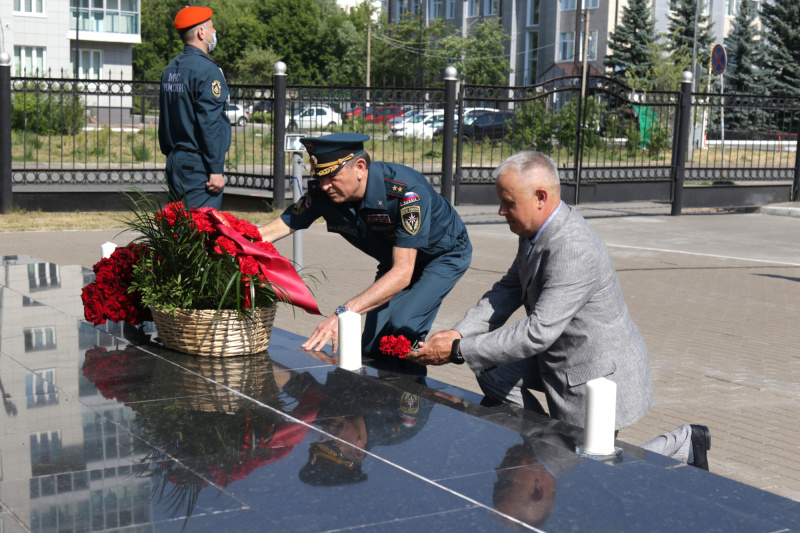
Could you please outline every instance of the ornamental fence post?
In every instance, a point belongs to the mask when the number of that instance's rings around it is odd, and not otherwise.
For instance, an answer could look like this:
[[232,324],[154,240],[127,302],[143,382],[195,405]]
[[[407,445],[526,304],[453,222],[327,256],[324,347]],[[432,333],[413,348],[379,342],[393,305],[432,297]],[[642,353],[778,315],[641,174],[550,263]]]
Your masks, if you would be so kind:
[[453,192],[453,161],[456,97],[457,71],[453,66],[446,68],[444,72],[445,90],[445,103],[444,128],[442,141],[443,145],[442,160],[442,174],[441,195],[449,202],[454,203]]
[[683,198],[683,190],[685,174],[685,169],[689,135],[691,114],[692,82],[693,77],[691,72],[683,71],[680,101],[680,106],[679,111],[680,115],[679,130],[676,149],[673,182],[674,188],[671,215],[676,216],[681,214]]
[[273,82],[274,80],[273,119],[273,207],[280,210],[285,207],[286,200],[285,187],[286,172],[285,165],[285,139],[286,87],[287,83],[286,76],[286,63],[279,61],[274,64]]
[[11,56],[3,50],[0,54],[0,213],[5,214],[10,213],[12,206],[12,175],[11,152],[12,148],[11,135],[11,84],[10,80],[11,62]]

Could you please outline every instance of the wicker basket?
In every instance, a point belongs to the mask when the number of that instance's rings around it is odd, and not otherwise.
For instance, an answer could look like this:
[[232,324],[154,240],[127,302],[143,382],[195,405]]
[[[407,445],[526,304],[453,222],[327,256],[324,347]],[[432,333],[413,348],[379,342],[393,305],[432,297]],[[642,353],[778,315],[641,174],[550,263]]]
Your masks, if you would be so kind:
[[223,310],[218,313],[213,310],[177,310],[173,313],[151,307],[154,321],[160,340],[167,348],[193,355],[215,357],[225,357],[254,354],[265,350],[268,346],[277,306],[256,308],[255,319],[244,319],[233,310]]

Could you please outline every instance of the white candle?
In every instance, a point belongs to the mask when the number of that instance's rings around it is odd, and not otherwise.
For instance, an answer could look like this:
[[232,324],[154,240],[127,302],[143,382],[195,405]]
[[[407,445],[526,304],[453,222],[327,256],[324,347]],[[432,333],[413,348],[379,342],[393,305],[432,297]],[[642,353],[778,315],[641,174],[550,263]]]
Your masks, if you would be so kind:
[[118,246],[111,242],[107,242],[101,245],[101,252],[102,258],[109,258]]
[[361,351],[361,315],[352,311],[348,311],[338,315],[338,339],[339,367],[348,370],[358,370],[362,368],[361,360],[362,356]]
[[615,383],[605,378],[597,378],[586,383],[586,401],[584,435],[584,453],[591,455],[611,455],[615,453],[614,440],[616,404],[616,391],[617,387]]

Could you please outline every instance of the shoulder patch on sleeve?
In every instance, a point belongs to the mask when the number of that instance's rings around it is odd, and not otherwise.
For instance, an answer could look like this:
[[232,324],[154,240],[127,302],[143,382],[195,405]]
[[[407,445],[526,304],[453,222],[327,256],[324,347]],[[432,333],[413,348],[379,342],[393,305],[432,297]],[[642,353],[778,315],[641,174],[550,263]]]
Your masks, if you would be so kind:
[[220,81],[218,80],[213,80],[211,84],[211,91],[214,97],[218,98],[221,96],[222,86]]
[[300,215],[310,208],[312,203],[312,199],[309,192],[307,192],[293,205],[291,211],[293,215]]
[[410,205],[401,208],[400,212],[403,228],[411,235],[415,235],[420,230],[421,224],[421,208],[417,205]]
[[406,183],[392,180],[388,179],[384,179],[385,185],[386,194],[394,197],[403,198],[407,189],[408,185]]

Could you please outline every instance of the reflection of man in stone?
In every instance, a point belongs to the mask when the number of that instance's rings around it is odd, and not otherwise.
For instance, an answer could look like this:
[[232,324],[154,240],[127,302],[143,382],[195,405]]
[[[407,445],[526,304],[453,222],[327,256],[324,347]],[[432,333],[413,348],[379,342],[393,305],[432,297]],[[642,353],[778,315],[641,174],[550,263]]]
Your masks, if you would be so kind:
[[[540,434],[535,437],[523,436],[523,442],[508,449],[500,465],[496,468],[497,480],[493,489],[493,504],[496,510],[528,525],[536,527],[545,523],[550,516],[555,502],[558,476],[578,465],[583,459],[572,452],[575,443],[556,432]],[[497,520],[514,529],[523,529],[522,525],[499,515]]]
[[422,400],[417,395],[384,385],[378,380],[365,379],[350,372],[337,369],[328,374],[326,382],[322,385],[309,373],[286,372],[284,378],[276,375],[283,392],[299,400],[311,395],[321,398],[319,410],[316,416],[322,431],[333,437],[323,436],[321,441],[310,444],[308,461],[299,474],[301,481],[313,485],[341,485],[359,482],[368,479],[361,467],[367,452],[375,446],[386,446],[402,443],[416,435],[426,423],[434,403]]

